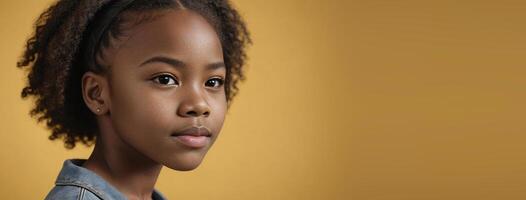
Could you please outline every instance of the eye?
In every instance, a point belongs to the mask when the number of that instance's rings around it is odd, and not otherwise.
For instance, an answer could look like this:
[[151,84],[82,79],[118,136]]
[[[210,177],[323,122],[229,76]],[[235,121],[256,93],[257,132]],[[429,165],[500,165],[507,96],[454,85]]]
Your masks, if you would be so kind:
[[157,76],[152,79],[154,82],[163,85],[179,85],[179,81],[175,80],[177,79],[172,76],[172,75],[163,74],[158,76]]
[[206,81],[205,86],[210,87],[218,88],[224,85],[224,80],[220,78],[213,78]]

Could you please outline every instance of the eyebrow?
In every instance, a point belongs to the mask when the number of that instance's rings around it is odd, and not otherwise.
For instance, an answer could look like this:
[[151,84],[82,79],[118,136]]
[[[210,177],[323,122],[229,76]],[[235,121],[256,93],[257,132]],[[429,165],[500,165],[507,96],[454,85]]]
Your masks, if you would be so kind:
[[[139,67],[143,66],[147,64],[158,62],[165,63],[172,66],[176,68],[183,68],[187,67],[186,63],[183,62],[183,61],[173,58],[162,56],[156,56],[154,57],[153,57],[140,64]],[[206,68],[208,70],[215,70],[221,68],[226,68],[225,64],[222,62],[215,62],[217,63],[212,63],[207,65]]]

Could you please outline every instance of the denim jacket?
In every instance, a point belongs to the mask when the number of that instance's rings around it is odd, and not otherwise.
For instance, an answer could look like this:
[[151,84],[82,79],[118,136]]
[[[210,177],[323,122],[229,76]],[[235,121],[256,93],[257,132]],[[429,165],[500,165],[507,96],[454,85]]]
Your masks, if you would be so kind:
[[[55,183],[55,187],[49,192],[45,199],[46,200],[120,200],[124,200],[127,198],[115,188],[104,180],[104,179],[93,172],[81,166],[86,160],[84,159],[70,159],[65,161]],[[152,200],[166,200],[161,193],[154,189],[152,196]]]

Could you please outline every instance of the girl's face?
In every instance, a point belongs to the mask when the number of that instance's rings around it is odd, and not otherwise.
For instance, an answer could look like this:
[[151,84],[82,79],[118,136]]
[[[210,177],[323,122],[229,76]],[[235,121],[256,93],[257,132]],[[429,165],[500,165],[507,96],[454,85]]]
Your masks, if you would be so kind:
[[[132,28],[125,33],[125,37],[117,42],[118,46],[107,50],[104,55],[111,72],[109,78],[109,116],[113,130],[117,137],[126,145],[137,152],[154,161],[176,170],[186,171],[196,168],[201,162],[205,155],[216,139],[222,127],[224,121],[227,105],[223,83],[226,75],[221,44],[217,34],[212,26],[201,16],[191,11],[179,10],[177,11],[167,11],[152,21],[145,22]],[[202,137],[176,136],[184,134],[196,134],[207,135]]]

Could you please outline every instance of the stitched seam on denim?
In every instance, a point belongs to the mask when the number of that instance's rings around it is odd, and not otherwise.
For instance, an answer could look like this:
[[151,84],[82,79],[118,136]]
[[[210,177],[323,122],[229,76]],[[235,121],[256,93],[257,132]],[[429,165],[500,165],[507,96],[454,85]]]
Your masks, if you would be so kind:
[[81,200],[83,195],[84,190],[85,189],[81,187],[79,193],[77,200]]
[[85,199],[86,189],[85,188],[81,188],[83,189],[82,200]]
[[83,188],[89,191],[98,197],[98,198],[103,199],[104,199],[103,196],[105,195],[101,195],[104,193],[98,191],[97,189],[93,188],[94,187],[90,184],[85,183],[83,182],[75,181],[65,182],[57,181],[55,184],[58,186],[76,186],[82,188]]

